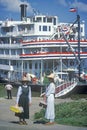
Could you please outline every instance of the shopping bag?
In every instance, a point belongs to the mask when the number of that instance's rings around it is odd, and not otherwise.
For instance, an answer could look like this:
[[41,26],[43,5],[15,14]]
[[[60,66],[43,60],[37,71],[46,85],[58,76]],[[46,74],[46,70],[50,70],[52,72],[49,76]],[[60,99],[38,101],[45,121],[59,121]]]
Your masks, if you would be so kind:
[[18,113],[22,113],[23,111],[23,107],[15,106],[10,106],[10,110],[13,112]]

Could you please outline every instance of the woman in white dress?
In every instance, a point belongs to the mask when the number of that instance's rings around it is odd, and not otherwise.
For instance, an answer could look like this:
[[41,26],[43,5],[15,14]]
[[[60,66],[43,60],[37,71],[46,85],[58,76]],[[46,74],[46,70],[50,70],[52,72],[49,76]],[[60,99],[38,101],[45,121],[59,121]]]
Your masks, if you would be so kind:
[[53,73],[51,74],[48,76],[47,76],[49,79],[50,83],[47,88],[45,93],[47,105],[45,114],[45,118],[49,120],[49,122],[45,124],[48,124],[46,125],[54,124],[55,114],[55,109],[54,104],[55,106],[54,101],[55,88],[54,79],[54,74]]

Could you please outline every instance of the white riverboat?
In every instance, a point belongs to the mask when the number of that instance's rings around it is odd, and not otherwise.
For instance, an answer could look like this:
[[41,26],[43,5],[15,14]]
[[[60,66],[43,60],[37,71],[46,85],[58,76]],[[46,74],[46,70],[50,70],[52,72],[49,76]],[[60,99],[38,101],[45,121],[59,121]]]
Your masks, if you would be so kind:
[[[39,82],[43,81],[41,79],[44,73],[49,74],[47,73],[56,72],[54,73],[63,71],[61,70],[66,70],[66,72],[70,74],[67,70],[69,68],[74,70],[74,71],[78,69],[78,64],[79,64],[77,59],[78,55],[78,25],[76,22],[73,27],[72,24],[74,23],[59,23],[59,18],[56,16],[51,16],[39,14],[31,16],[26,16],[26,12],[27,6],[26,4],[22,4],[21,6],[20,4],[21,12],[21,20],[19,21],[13,21],[12,19],[8,19],[5,21],[0,21],[0,76],[7,79],[11,81],[19,81],[24,73],[28,73],[32,74],[36,76]],[[85,34],[85,23],[81,20],[80,27],[80,61],[81,59],[80,65],[81,71],[87,69],[86,62],[87,64],[87,42]],[[68,41],[69,45],[67,44],[65,39],[64,39],[63,35],[65,35]]]

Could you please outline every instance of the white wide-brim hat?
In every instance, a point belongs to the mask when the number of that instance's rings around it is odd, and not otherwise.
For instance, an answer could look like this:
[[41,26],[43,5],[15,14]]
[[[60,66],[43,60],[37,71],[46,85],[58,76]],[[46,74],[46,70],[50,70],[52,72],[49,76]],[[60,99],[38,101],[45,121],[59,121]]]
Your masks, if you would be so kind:
[[51,74],[46,77],[53,79],[54,79],[54,74],[52,72]]

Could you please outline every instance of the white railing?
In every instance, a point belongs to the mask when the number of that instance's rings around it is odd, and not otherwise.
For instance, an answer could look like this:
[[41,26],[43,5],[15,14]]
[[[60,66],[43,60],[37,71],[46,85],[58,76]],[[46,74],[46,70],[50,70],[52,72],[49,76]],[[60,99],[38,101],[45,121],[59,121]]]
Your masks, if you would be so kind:
[[16,48],[14,47],[18,48],[22,45],[17,43],[16,44],[12,44],[4,43],[6,44],[2,43],[4,44],[0,44],[0,48],[11,48],[9,47],[14,48]]
[[34,34],[34,30],[29,30],[31,31],[27,30],[28,31],[24,30],[22,31],[18,31],[3,33],[5,34],[0,33],[0,36],[10,36],[8,37],[13,36],[18,36],[26,34],[30,35],[28,34]]
[[4,55],[0,54],[0,58],[6,59],[4,58],[9,59],[19,59],[20,58],[19,55]]
[[68,94],[77,86],[78,82],[77,80],[75,81],[74,81],[70,82],[72,81],[66,82],[62,84],[57,87],[56,86],[56,90],[55,97],[59,97],[66,96]]
[[7,70],[10,71],[8,70],[13,71],[13,66],[11,65],[6,65],[0,64],[0,69],[5,70]]

